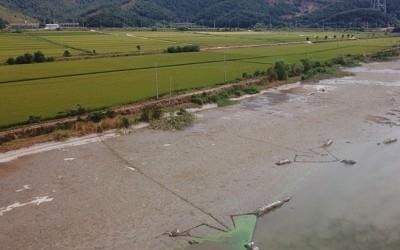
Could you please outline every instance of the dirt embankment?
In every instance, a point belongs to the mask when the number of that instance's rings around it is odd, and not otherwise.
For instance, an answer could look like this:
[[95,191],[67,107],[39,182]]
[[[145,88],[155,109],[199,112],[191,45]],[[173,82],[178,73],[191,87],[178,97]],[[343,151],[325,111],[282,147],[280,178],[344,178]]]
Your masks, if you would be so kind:
[[[118,115],[126,116],[136,114],[147,108],[159,107],[163,108],[167,107],[171,107],[186,103],[189,103],[192,96],[197,94],[206,93],[219,92],[234,86],[242,86],[260,83],[265,80],[262,78],[255,78],[212,88],[193,91],[186,93],[170,97],[168,95],[157,100],[150,100],[138,103],[110,108]],[[57,130],[63,130],[72,128],[74,124],[80,121],[86,121],[88,118],[88,114],[79,116],[69,117],[61,119],[51,120],[44,122],[17,127],[0,131],[0,144],[18,139],[27,138],[51,133]]]

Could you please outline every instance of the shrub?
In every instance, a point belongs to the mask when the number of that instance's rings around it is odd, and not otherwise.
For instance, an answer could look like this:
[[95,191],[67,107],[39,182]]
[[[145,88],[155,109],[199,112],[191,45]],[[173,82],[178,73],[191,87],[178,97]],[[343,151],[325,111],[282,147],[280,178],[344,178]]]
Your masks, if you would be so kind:
[[33,61],[37,63],[42,63],[46,61],[45,55],[40,51],[38,51],[34,53],[33,57]]
[[179,27],[177,28],[176,29],[176,30],[181,31],[187,31],[190,29],[187,27]]
[[143,110],[139,120],[143,122],[149,122],[153,120],[157,120],[161,118],[163,113],[162,109],[158,107],[154,107],[150,108],[146,108]]
[[7,59],[6,63],[10,65],[16,64],[15,63],[15,59],[12,57],[11,57]]
[[123,128],[129,128],[130,124],[130,122],[128,118],[124,117],[122,117],[121,120],[121,124]]
[[26,63],[25,60],[24,56],[17,56],[15,59],[15,64],[25,64]]
[[251,95],[256,94],[260,92],[257,88],[253,87],[247,87],[246,89],[245,87],[242,91],[246,94],[247,94]]
[[95,111],[97,112],[93,112],[88,115],[88,120],[96,123],[101,121],[101,120],[105,118],[105,113],[100,111]]
[[271,82],[276,81],[278,78],[277,72],[276,72],[275,68],[271,67],[269,68],[268,69],[266,75],[268,81]]
[[160,119],[162,116],[163,112],[161,108],[157,107],[155,108],[153,108],[152,111],[153,112],[152,115],[152,119]]
[[151,126],[153,129],[172,130],[182,130],[187,127],[193,124],[195,118],[193,114],[190,113],[183,109],[176,113],[177,114],[170,113],[170,115],[164,118],[158,120],[154,120],[151,122]]
[[71,55],[71,54],[69,50],[65,50],[63,53],[63,57],[70,57]]
[[58,141],[64,141],[70,137],[70,133],[68,131],[64,130],[57,130],[52,134],[53,140]]
[[309,59],[302,59],[300,60],[303,66],[303,70],[306,74],[312,67],[312,61]]
[[194,96],[191,96],[191,102],[199,105],[203,105],[204,103],[202,98],[196,95],[192,95]]
[[278,80],[282,81],[283,80],[287,80],[288,78],[288,74],[289,66],[282,61],[279,61],[275,63],[274,68],[276,72],[278,79]]
[[290,66],[289,77],[299,76],[303,73],[304,69],[304,66],[300,64],[293,64]]
[[24,59],[25,63],[29,64],[33,62],[34,62],[34,57],[33,55],[29,53],[25,53],[23,57],[24,57]]
[[176,48],[177,47],[172,46],[170,47],[168,47],[167,50],[168,53],[177,53]]
[[24,53],[26,54],[18,56],[15,58],[11,57],[7,59],[6,63],[10,65],[15,64],[23,64],[38,63],[42,63],[48,61],[54,61],[54,58],[51,57],[47,58],[45,56],[41,51],[38,51],[33,54],[29,53]]
[[105,117],[110,118],[115,118],[117,114],[116,113],[115,111],[111,110],[106,110],[105,115]]
[[167,48],[166,52],[169,53],[174,53],[191,52],[199,52],[200,50],[200,46],[198,45],[186,45],[182,47],[180,46],[172,46]]
[[88,112],[87,111],[85,108],[84,108],[79,104],[75,106],[77,107],[76,108],[68,110],[64,112],[63,112],[59,114],[65,114],[67,116],[77,116],[82,115]]
[[27,122],[29,124],[35,123],[39,123],[41,121],[41,117],[39,116],[29,116]]

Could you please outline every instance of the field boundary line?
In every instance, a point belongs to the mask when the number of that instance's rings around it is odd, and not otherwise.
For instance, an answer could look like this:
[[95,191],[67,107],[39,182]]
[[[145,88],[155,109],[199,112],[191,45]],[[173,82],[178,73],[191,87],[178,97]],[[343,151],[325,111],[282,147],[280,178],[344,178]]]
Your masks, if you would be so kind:
[[[227,62],[231,62],[247,60],[266,58],[288,56],[295,55],[316,54],[331,51],[337,50],[337,48],[331,48],[329,49],[317,50],[310,52],[306,52],[308,51],[303,52],[287,54],[279,54],[248,57],[234,58],[224,60],[224,59],[213,60],[184,63],[173,64],[163,65],[159,65],[158,68],[165,68],[185,66],[206,64],[211,63],[215,63],[227,61]],[[102,71],[97,71],[80,73],[60,75],[54,76],[43,77],[31,78],[20,79],[14,80],[0,81],[0,85],[2,84],[17,83],[31,81],[45,80],[52,79],[72,77],[79,76],[91,75],[124,72],[142,70],[154,69],[154,66],[144,66],[146,67],[127,68]],[[339,47],[339,49],[351,48],[352,47],[359,47],[356,45],[350,45],[348,46]],[[387,47],[385,46],[369,46],[372,47]],[[250,63],[255,63],[253,62],[247,62]]]

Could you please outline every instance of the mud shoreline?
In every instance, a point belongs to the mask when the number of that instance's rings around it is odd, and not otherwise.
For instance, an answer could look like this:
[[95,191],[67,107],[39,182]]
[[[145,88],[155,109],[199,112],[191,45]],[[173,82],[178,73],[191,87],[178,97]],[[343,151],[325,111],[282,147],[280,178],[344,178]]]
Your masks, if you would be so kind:
[[[235,105],[201,112],[194,126],[181,132],[156,131],[147,129],[134,133],[74,147],[62,148],[25,157],[0,166],[7,169],[0,174],[0,210],[6,210],[0,218],[0,242],[4,249],[147,249],[155,250],[178,249],[187,245],[187,240],[169,238],[162,234],[167,231],[190,228],[203,222],[217,227],[216,219],[231,228],[230,215],[250,212],[263,205],[292,195],[303,186],[305,181],[316,178],[324,168],[344,168],[341,162],[329,162],[328,156],[321,154],[312,157],[313,162],[275,166],[276,161],[291,159],[321,145],[329,139],[333,139],[332,152],[341,159],[353,159],[350,148],[367,143],[375,146],[386,138],[400,136],[397,130],[400,114],[396,111],[400,103],[400,87],[395,79],[400,78],[399,61],[365,65],[351,70],[356,76],[339,79],[323,80],[316,84],[303,84],[284,89],[276,89],[255,97],[248,98]],[[208,229],[200,228],[195,234],[202,235],[214,233]],[[47,197],[47,201],[36,205],[35,197]],[[391,77],[385,72],[378,73],[383,69],[392,69]],[[26,205],[19,207],[17,203]]]

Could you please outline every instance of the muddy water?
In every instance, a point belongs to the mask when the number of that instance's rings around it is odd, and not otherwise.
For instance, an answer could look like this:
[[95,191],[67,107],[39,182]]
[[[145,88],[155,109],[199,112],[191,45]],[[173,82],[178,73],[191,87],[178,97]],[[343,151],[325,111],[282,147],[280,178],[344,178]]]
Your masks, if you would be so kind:
[[358,144],[348,148],[349,155],[358,160],[358,164],[352,167],[332,167],[324,169],[311,179],[301,188],[296,193],[290,205],[265,217],[260,219],[255,235],[254,241],[263,249],[364,249],[400,249],[400,186],[398,181],[400,177],[399,165],[400,161],[398,154],[400,145],[382,146],[370,144],[362,145]]
[[[358,161],[356,165],[347,167],[338,163],[327,166],[321,165],[321,170],[305,182],[303,186],[296,191],[292,200],[289,204],[259,219],[255,231],[253,240],[261,249],[284,250],[324,249],[328,250],[347,249],[353,249],[374,250],[378,249],[393,250],[400,249],[400,158],[398,153],[400,149],[400,144],[382,145],[367,143],[350,145],[346,147],[347,154]],[[192,249],[222,250],[243,249],[242,245],[233,239],[228,239],[220,242],[206,243]]]
[[[336,250],[351,249],[374,250],[378,249],[393,250],[400,249],[400,143],[385,145],[378,141],[361,138],[359,142],[349,142],[333,145],[331,150],[357,162],[355,166],[347,166],[339,162],[328,164],[320,164],[321,168],[316,171],[297,188],[293,194],[293,198],[289,204],[259,219],[252,239],[260,249],[277,250],[309,250],[313,249]],[[356,75],[342,79],[324,80],[320,84],[334,88],[348,84],[361,85],[365,84],[386,87],[400,87],[400,69],[396,68],[396,62],[385,64],[374,64],[351,69]],[[240,104],[247,109],[260,110],[266,105],[270,105],[272,110],[275,103],[294,101],[302,101],[301,97],[296,97],[296,93],[288,93],[282,92],[278,94],[269,94],[258,98],[256,102],[246,101]],[[222,250],[245,249],[243,241],[239,243],[233,239],[225,239],[218,242],[210,242],[189,248],[199,250]],[[400,129],[391,127],[381,126],[376,132],[380,138],[391,137],[400,138]],[[310,168],[309,164],[295,164],[295,168]]]

